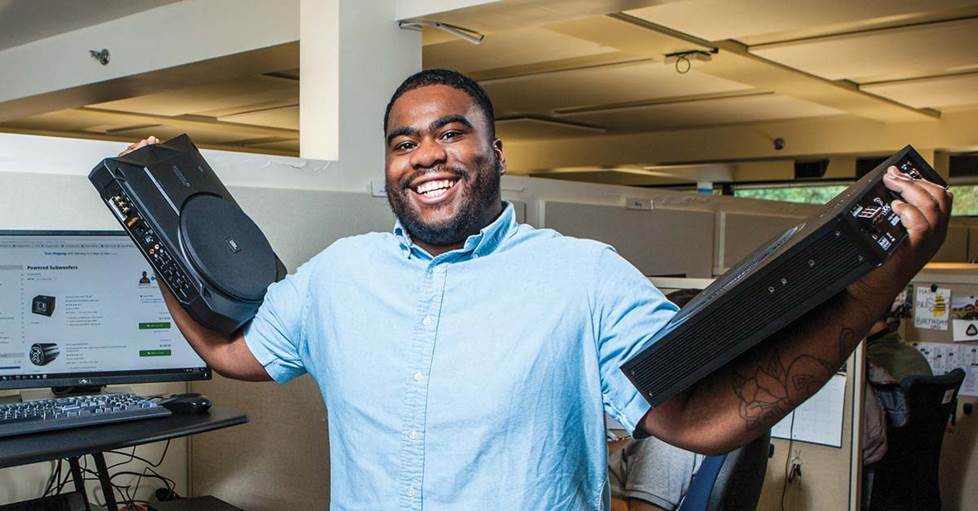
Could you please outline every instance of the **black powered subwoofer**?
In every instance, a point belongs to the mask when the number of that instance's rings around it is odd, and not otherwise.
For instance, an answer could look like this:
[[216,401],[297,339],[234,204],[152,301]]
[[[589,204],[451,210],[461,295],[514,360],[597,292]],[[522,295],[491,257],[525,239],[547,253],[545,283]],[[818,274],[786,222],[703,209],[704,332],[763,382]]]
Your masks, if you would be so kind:
[[56,359],[60,352],[57,343],[35,343],[31,345],[29,352],[29,358],[32,363],[37,366],[44,366]]
[[241,209],[204,159],[188,136],[182,135],[163,143],[146,146],[123,156],[105,159],[90,172],[89,178],[107,205],[181,304],[196,321],[224,333],[233,332],[254,317],[269,285],[285,276],[285,268],[258,227]]
[[34,314],[50,317],[53,315],[56,303],[56,298],[52,296],[38,295],[32,299],[31,312]]
[[900,196],[885,187],[881,179],[889,166],[894,166],[907,175],[946,187],[946,183],[911,146],[907,146],[850,186],[804,222],[783,232],[741,261],[690,301],[656,336],[653,343],[622,366],[623,371],[650,404],[657,405],[686,389],[845,289],[849,285],[883,263],[908,235],[889,203]]

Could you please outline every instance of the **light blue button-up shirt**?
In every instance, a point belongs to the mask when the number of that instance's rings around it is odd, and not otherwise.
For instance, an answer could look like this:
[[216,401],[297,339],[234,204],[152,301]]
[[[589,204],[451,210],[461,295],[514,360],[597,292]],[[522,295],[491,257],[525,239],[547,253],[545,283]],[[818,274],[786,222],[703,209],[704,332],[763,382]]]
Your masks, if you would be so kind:
[[608,246],[517,223],[511,204],[494,222],[466,241],[463,248],[433,257],[414,244],[399,223],[392,233],[373,233],[341,239],[269,289],[263,305],[244,335],[248,346],[267,371],[280,384],[307,372],[317,381],[328,409],[332,510],[600,510],[608,505],[604,412],[633,431],[649,407],[618,367],[645,346],[677,309],[634,268]]

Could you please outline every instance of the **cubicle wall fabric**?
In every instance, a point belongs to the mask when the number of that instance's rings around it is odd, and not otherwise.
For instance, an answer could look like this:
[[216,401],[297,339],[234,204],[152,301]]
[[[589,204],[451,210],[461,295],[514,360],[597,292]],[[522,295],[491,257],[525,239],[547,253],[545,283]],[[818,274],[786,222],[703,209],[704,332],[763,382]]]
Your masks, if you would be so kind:
[[634,210],[619,206],[609,206],[545,201],[545,227],[554,229],[564,235],[597,240],[614,246],[619,253],[647,276],[693,277],[707,278],[712,276],[714,238],[714,213],[705,211],[661,209],[645,210]]

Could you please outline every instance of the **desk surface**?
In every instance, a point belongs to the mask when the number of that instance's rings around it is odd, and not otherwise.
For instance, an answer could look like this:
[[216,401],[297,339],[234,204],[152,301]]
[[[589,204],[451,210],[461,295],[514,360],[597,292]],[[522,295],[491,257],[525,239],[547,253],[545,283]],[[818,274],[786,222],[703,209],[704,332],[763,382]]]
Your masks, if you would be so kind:
[[8,467],[122,448],[165,440],[195,434],[245,423],[249,420],[240,412],[212,407],[208,414],[174,414],[168,417],[132,421],[120,423],[25,435],[0,439],[0,468]]

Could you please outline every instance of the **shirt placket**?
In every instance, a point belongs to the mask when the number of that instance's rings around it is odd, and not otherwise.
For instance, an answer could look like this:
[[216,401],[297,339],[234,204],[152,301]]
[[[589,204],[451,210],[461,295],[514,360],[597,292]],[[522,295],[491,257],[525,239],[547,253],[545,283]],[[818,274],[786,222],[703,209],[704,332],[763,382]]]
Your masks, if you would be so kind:
[[415,323],[409,355],[407,390],[404,394],[402,417],[399,488],[401,509],[410,510],[421,510],[423,506],[423,480],[425,455],[424,444],[429,377],[447,272],[447,264],[432,262],[426,269],[415,318]]

